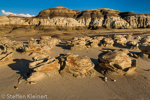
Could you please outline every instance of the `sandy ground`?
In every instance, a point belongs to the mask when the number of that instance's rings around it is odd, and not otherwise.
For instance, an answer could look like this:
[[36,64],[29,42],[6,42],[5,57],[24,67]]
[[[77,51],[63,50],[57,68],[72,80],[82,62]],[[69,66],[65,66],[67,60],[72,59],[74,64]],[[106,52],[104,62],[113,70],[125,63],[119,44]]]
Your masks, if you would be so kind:
[[46,36],[50,36],[54,37],[59,38],[64,41],[76,36],[88,36],[92,37],[97,36],[104,36],[109,37],[114,34],[126,34],[133,33],[133,35],[140,35],[138,36],[148,35],[150,33],[150,29],[149,28],[133,29],[106,29],[90,30],[79,30],[65,31],[61,30],[60,32],[59,30],[53,31],[38,30],[19,28],[12,31],[11,29],[3,28],[5,29],[0,29],[0,36],[4,36],[12,40],[22,41],[26,41],[32,38],[39,38],[44,35]]
[[[150,70],[149,72],[150,66],[150,61],[149,59],[145,59],[139,58],[140,59],[132,58],[137,60],[137,67],[134,74],[130,75],[121,76],[119,75],[110,74],[106,77],[108,77],[108,81],[107,82],[103,81],[102,77],[105,77],[100,73],[98,71],[94,77],[78,78],[64,76],[58,75],[52,77],[48,77],[40,81],[33,85],[29,84],[24,84],[26,83],[25,79],[21,84],[18,84],[18,80],[20,76],[21,76],[26,72],[28,68],[26,66],[28,63],[32,61],[32,57],[25,54],[20,54],[22,53],[15,52],[13,61],[10,61],[0,65],[0,96],[1,94],[0,100],[9,100],[7,99],[16,100],[28,100],[26,99],[33,100],[31,99],[38,100],[46,100],[44,99],[51,100],[150,100]],[[98,48],[93,48],[85,50],[76,51],[70,50],[69,50],[63,43],[58,45],[51,49],[52,50],[48,53],[53,57],[55,57],[59,54],[64,53],[75,53],[81,55],[85,55],[91,58],[92,61],[96,64],[97,64],[98,55],[102,52],[103,49],[120,49],[119,47],[105,48],[100,47]],[[9,36],[10,39],[15,40],[21,41],[25,41],[32,37],[29,35],[24,35],[27,37],[22,37],[18,35],[18,39],[17,37]],[[35,95],[44,95],[48,96],[44,98],[36,98],[38,99],[33,98],[30,94]],[[69,39],[69,38],[74,36],[78,34],[75,33],[71,33],[75,35],[72,35],[68,37],[68,33],[62,37],[59,34],[59,37]],[[27,96],[25,97],[27,98],[22,98],[22,99],[16,96],[16,94],[23,95]],[[100,35],[109,35],[105,33],[108,33],[112,34],[111,32],[105,31],[104,34],[99,34]],[[37,38],[43,34],[38,35],[38,36],[34,34],[32,38]],[[148,35],[147,31],[143,30],[136,32],[142,34],[140,33],[146,32]],[[95,35],[98,30],[95,31],[95,33],[91,34],[91,35]],[[18,87],[18,89],[14,89],[14,85]],[[114,82],[110,79],[114,79],[117,81],[115,82]],[[134,51],[130,50],[128,51],[135,52],[140,52],[138,51]],[[10,95],[14,96],[15,98],[10,97]],[[129,33],[132,31],[129,32],[129,31],[125,33]],[[122,32],[125,32],[123,29]],[[62,33],[58,33],[61,34],[62,35],[63,31]],[[92,32],[91,30],[89,33]]]

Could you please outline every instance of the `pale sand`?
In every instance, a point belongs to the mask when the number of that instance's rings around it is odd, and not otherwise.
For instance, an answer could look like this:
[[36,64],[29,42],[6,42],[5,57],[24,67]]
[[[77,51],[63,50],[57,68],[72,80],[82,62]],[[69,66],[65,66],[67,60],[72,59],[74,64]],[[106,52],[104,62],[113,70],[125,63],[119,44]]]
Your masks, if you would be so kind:
[[[24,54],[22,54],[15,52],[14,55],[14,61],[10,61],[1,65],[0,66],[0,95],[5,94],[6,96],[4,99],[0,96],[0,100],[8,100],[7,94],[14,95],[18,94],[23,95],[31,94],[34,95],[38,94],[39,95],[47,95],[47,100],[150,100],[150,71],[146,71],[150,68],[150,60],[148,59],[135,59],[137,60],[137,64],[135,72],[133,75],[119,76],[121,75],[108,75],[108,80],[107,82],[103,81],[102,77],[105,77],[100,73],[98,71],[94,77],[80,78],[69,77],[58,75],[52,77],[46,78],[40,81],[33,85],[25,84],[25,80],[20,84],[18,84],[18,80],[20,76],[21,76],[25,73],[27,69],[26,65],[31,61],[32,61],[32,57]],[[104,48],[98,47],[100,48],[93,48],[85,50],[76,51],[70,50],[65,46],[61,46],[64,44],[56,46],[48,53],[53,57],[55,57],[59,54],[64,53],[75,53],[81,55],[85,55],[91,58],[92,61],[96,64],[97,64],[98,55],[100,54],[102,49],[121,49],[117,47]],[[18,38],[13,38],[11,37],[12,40],[15,39],[24,41],[23,37],[16,39]],[[27,100],[26,98],[22,99],[17,98],[13,100]],[[116,80],[116,82],[112,82],[111,78]],[[18,86],[18,89],[14,89],[14,86]],[[26,36],[29,37],[25,39],[32,38],[30,36]],[[37,35],[32,37],[37,37],[38,39]]]

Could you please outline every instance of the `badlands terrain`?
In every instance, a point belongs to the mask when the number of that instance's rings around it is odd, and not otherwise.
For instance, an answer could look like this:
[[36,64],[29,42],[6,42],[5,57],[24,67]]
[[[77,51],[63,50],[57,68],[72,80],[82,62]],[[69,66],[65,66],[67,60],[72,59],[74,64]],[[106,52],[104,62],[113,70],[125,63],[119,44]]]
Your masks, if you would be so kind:
[[[10,99],[19,100],[35,99],[36,100],[40,99],[55,100],[149,100],[150,98],[150,50],[150,14],[137,14],[133,12],[122,12],[111,9],[96,9],[81,11],[72,10],[64,7],[57,7],[55,8],[47,9],[40,12],[36,17],[28,18],[18,17],[13,15],[5,16],[0,15],[0,93],[1,95],[0,100],[6,100]],[[31,96],[28,97],[29,94],[35,95],[35,97]],[[39,97],[43,95],[43,98]]]

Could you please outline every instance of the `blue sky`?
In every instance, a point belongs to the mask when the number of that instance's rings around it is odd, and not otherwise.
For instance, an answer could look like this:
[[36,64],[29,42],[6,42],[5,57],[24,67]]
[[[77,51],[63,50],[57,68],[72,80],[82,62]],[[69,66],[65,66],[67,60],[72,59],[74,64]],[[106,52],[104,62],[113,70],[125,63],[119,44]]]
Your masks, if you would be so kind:
[[[123,12],[128,11],[134,11],[136,13],[150,13],[150,0],[1,0],[0,3],[0,11],[3,10],[5,10],[5,12],[10,12],[20,14],[20,13],[34,15],[38,15],[38,13],[42,10],[49,8],[53,8],[57,6],[62,6],[66,7],[70,9],[77,10],[85,10],[89,9],[104,8],[108,8],[118,10]],[[1,15],[2,15],[1,11],[0,14]]]

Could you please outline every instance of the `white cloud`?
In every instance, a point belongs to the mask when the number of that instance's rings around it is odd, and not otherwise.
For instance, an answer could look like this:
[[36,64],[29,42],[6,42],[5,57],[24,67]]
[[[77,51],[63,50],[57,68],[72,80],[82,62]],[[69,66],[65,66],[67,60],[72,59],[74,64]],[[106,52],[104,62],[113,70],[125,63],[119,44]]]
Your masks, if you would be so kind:
[[18,14],[10,12],[6,12],[3,10],[1,10],[2,14],[6,15],[7,16],[10,14],[12,14],[16,16],[23,17],[32,17],[36,15],[24,14]]

